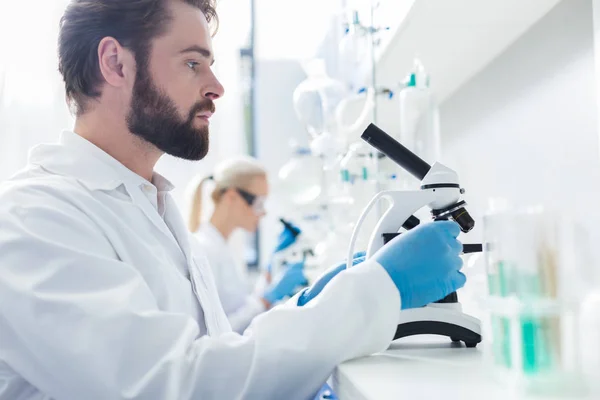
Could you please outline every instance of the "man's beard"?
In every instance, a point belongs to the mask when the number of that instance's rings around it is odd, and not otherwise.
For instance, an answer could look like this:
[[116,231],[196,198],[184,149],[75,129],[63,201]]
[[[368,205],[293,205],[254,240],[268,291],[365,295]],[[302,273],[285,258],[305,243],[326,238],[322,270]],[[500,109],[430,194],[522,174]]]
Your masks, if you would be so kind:
[[214,103],[208,98],[195,104],[191,107],[186,119],[181,118],[173,101],[155,85],[145,64],[140,62],[141,67],[137,70],[129,113],[127,117],[127,124],[130,131],[137,136],[150,143],[163,152],[179,158],[190,160],[199,160],[205,157],[209,148],[209,131],[208,126],[196,127],[194,125],[198,113],[204,111],[215,111]]

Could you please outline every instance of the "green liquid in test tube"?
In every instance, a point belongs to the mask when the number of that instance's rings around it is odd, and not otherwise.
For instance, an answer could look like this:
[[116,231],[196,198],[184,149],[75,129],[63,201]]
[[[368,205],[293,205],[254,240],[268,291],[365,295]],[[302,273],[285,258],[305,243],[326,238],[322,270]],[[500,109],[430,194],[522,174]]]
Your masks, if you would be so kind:
[[[491,319],[493,342],[493,352],[495,362],[501,366],[508,368],[512,366],[510,339],[511,338],[510,325],[510,319],[507,317],[493,315]],[[506,263],[502,261],[495,262],[496,271],[493,273],[488,273],[488,278],[489,292],[491,296],[506,297],[509,293],[509,282]]]

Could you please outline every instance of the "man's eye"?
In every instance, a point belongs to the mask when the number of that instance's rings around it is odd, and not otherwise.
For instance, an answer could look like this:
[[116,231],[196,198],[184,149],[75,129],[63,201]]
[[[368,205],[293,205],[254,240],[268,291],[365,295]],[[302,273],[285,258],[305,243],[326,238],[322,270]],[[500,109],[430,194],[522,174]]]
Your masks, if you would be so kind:
[[195,70],[196,70],[196,67],[200,64],[197,62],[190,61],[186,63],[188,64],[187,65],[190,69]]

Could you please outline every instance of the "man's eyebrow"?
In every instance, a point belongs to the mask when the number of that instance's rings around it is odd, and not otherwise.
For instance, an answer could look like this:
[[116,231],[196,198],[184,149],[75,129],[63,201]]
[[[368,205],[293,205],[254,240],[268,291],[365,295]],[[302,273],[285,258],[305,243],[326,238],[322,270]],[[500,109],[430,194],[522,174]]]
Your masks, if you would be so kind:
[[192,45],[180,51],[181,54],[185,53],[194,52],[198,53],[202,56],[210,60],[211,60],[211,66],[214,62],[214,59],[212,54],[211,51],[205,48],[201,47],[197,45]]

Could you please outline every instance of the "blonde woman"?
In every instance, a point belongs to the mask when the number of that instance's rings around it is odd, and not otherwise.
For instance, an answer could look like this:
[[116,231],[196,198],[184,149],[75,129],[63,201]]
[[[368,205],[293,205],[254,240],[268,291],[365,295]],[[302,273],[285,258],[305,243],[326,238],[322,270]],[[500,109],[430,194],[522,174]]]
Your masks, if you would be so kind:
[[[245,277],[238,269],[230,247],[227,243],[232,233],[239,228],[252,232],[256,231],[260,220],[265,214],[264,206],[269,190],[266,171],[258,161],[250,157],[237,157],[225,161],[218,165],[213,175],[206,177],[192,187],[193,195],[188,224],[189,230],[193,232],[204,250],[214,274],[221,302],[233,329],[238,332],[243,332],[255,316],[267,310],[275,303],[285,297],[292,295],[299,286],[307,285],[303,272],[303,262],[289,266],[267,284],[262,278],[254,291],[250,292]],[[208,222],[201,224],[203,188],[205,183],[210,180],[214,181],[214,187],[210,197],[214,203],[214,210]],[[296,227],[286,225],[279,239],[276,252],[292,244],[297,231],[292,230]]]

